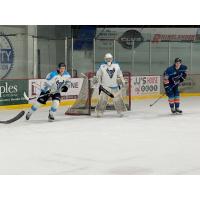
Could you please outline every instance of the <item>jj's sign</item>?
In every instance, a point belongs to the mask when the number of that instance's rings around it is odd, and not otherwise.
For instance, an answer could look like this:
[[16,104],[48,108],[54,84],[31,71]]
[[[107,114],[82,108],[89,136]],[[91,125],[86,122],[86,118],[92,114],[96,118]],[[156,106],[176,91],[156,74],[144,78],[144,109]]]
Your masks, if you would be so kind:
[[133,90],[132,92],[134,96],[157,94],[161,93],[160,92],[160,76],[136,76],[132,77],[132,84]]

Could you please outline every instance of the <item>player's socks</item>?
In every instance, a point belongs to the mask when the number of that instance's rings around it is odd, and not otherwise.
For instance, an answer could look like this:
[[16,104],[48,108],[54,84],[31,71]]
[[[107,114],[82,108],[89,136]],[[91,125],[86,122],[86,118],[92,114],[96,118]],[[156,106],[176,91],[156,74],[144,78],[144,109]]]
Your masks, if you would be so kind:
[[40,107],[41,107],[42,104],[38,102],[37,101],[34,105],[33,104],[31,108],[26,115],[26,120],[29,120],[31,116],[33,113],[34,112]]

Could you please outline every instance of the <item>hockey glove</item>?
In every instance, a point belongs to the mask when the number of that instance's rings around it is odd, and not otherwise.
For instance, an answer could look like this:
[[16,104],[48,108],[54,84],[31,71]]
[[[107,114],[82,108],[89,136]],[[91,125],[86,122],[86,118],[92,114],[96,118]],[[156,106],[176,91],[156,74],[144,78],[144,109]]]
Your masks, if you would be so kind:
[[121,78],[122,77],[118,77],[117,80],[117,84],[122,86],[123,87],[124,87],[126,83],[123,77]]
[[184,72],[180,78],[180,82],[182,82],[186,79],[187,75],[185,72]]
[[63,86],[61,89],[61,92],[67,92],[68,91],[68,87],[67,86]]
[[174,85],[178,85],[181,81],[180,82],[180,77],[178,76],[179,77],[174,77],[173,79]]
[[95,76],[91,79],[92,81],[93,86],[94,85],[98,84],[98,82],[99,82],[97,77]]

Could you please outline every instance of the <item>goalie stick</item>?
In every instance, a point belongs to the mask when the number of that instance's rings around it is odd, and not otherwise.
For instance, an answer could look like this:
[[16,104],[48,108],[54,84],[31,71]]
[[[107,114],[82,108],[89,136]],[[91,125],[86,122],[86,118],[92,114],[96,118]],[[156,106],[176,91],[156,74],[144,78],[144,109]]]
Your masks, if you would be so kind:
[[115,97],[112,93],[107,90],[101,85],[99,87],[99,95],[101,91],[108,95],[109,97],[114,98]]
[[25,111],[22,111],[19,113],[14,117],[8,120],[4,121],[0,121],[0,123],[5,124],[9,124],[14,122],[18,120],[22,117],[23,117],[23,116],[25,113]]

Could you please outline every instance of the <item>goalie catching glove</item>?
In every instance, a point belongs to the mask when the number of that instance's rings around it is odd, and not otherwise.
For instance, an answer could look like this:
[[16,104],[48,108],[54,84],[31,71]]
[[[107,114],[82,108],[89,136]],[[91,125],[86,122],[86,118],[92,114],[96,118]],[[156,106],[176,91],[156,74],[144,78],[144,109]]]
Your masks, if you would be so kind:
[[91,79],[91,81],[93,85],[97,85],[99,82],[98,78],[99,77],[95,76]]

